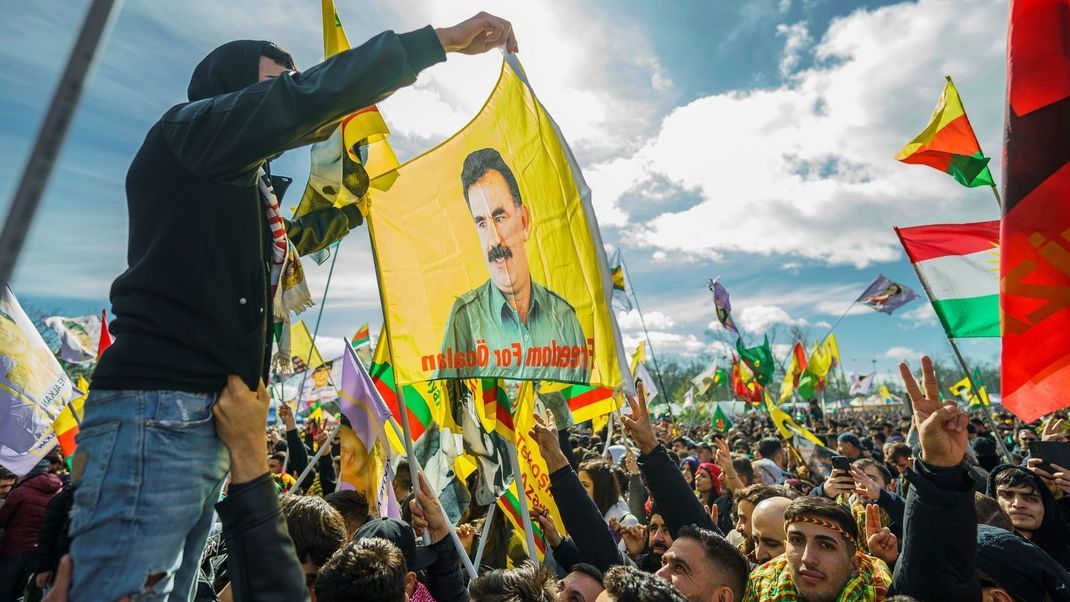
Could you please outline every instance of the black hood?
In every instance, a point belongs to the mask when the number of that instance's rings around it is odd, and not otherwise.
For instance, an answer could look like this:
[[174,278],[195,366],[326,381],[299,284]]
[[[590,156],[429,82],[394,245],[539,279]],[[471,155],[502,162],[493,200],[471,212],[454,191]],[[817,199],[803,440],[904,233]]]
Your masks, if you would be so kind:
[[1020,600],[1031,601],[1070,601],[1070,574],[1057,562],[1028,540],[998,528],[985,525],[978,525],[977,542],[977,569],[981,576],[989,578]]
[[192,102],[240,90],[257,82],[259,78],[259,64],[262,48],[274,46],[273,42],[252,40],[237,40],[222,45],[210,52],[195,68],[187,90],[188,99]]
[[1070,531],[1052,494],[1042,479],[1033,473],[1018,466],[1005,464],[995,467],[988,476],[986,494],[996,500],[995,479],[1001,472],[1013,468],[1018,468],[1024,471],[1032,477],[1035,487],[1040,493],[1043,502],[1045,515],[1039,528],[1033,535],[1033,542],[1061,564],[1066,565],[1070,558]]

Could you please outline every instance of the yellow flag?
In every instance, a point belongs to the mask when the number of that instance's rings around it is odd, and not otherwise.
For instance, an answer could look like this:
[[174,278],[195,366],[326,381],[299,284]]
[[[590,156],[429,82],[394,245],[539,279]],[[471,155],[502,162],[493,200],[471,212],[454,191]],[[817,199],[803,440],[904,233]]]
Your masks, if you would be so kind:
[[301,371],[302,367],[313,370],[323,364],[324,360],[316,348],[311,335],[306,325],[303,321],[299,321],[291,325],[291,353],[296,371]]
[[824,377],[840,359],[837,342],[834,334],[830,334],[820,345],[815,346],[808,363],[807,371],[811,374],[818,377]]
[[516,429],[516,438],[517,454],[520,462],[529,509],[539,508],[548,510],[557,528],[563,535],[566,533],[553,497],[550,492],[549,472],[536,442],[528,434],[534,425],[535,399],[532,383],[526,382],[519,387],[514,405],[515,407],[514,422]]
[[630,367],[633,378],[634,377],[638,368],[639,364],[645,361],[645,340],[641,340],[634,351],[631,361]]
[[789,442],[795,436],[800,436],[818,445],[824,445],[820,438],[804,427],[800,425],[786,412],[773,403],[772,399],[767,390],[764,394],[765,405],[781,437]]
[[518,381],[556,381],[615,389],[623,384],[631,391],[626,357],[611,309],[612,284],[590,201],[590,192],[566,143],[529,86],[513,55],[506,57],[496,87],[477,116],[449,140],[399,167],[397,181],[386,191],[375,192],[367,220],[378,263],[379,287],[398,385],[445,379],[494,378]]

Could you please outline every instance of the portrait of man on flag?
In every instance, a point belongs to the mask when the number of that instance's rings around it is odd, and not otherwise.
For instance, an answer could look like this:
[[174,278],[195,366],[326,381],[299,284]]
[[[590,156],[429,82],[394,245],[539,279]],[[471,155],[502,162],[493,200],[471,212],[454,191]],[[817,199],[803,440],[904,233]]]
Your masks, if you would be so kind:
[[481,110],[467,126],[439,146],[398,167],[396,178],[387,190],[377,192],[369,208],[368,223],[377,260],[387,333],[393,352],[397,385],[444,379],[501,378],[510,380],[553,381],[615,388],[626,384],[622,378],[626,364],[612,307],[613,282],[585,180],[554,122],[533,94],[514,55],[504,61],[497,84]]
[[[529,206],[524,204],[516,178],[498,151],[492,148],[482,148],[471,153],[465,158],[461,174],[461,182],[465,201],[472,216],[481,248],[485,253],[489,279],[483,284],[460,295],[452,307],[442,346],[442,353],[476,348],[475,340],[482,338],[491,349],[508,348],[513,341],[523,340],[536,347],[559,345],[575,348],[585,347],[584,336],[573,307],[559,295],[533,280],[531,276],[526,245],[532,228],[532,215]],[[565,376],[556,380],[588,380],[590,369],[585,360],[558,367],[548,377]],[[457,373],[456,369],[439,370],[439,375]]]

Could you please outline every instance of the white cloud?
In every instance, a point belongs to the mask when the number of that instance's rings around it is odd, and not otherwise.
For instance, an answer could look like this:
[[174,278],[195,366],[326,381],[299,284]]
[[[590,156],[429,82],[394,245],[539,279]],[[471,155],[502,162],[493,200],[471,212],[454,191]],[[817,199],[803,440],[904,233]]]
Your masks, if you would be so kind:
[[803,318],[792,318],[782,307],[771,305],[747,305],[735,316],[739,326],[750,332],[763,332],[776,324],[805,326],[809,323]]
[[991,156],[998,153],[1002,117],[1005,1],[980,0],[965,14],[953,3],[925,0],[854,12],[834,22],[814,48],[816,66],[797,72],[787,84],[772,89],[740,90],[700,98],[671,112],[662,122],[660,131],[629,157],[614,160],[613,169],[630,177],[613,188],[594,191],[600,204],[619,221],[619,189],[631,181],[638,190],[659,178],[697,192],[702,203],[625,226],[636,242],[670,253],[715,258],[724,251],[792,255],[833,264],[864,265],[895,260],[901,255],[891,224],[925,223],[938,214],[942,220],[980,219],[975,196],[935,170],[896,163],[891,156],[923,127],[942,88],[944,72],[954,74],[983,147]]
[[902,346],[893,346],[886,351],[883,355],[885,358],[898,361],[910,361],[917,360],[921,355],[921,353],[910,348]]
[[618,312],[618,324],[622,331],[641,331],[643,328],[643,320],[645,319],[646,328],[652,330],[671,330],[675,325],[675,321],[669,316],[659,311],[651,311],[644,314],[640,317],[639,312],[634,309],[628,312]]
[[[690,333],[659,331],[653,331],[649,331],[650,344],[654,347],[655,355],[661,357],[676,356],[691,358],[706,354],[712,354],[716,356],[724,356],[728,346],[721,342],[707,342]],[[633,351],[640,341],[647,340],[641,331],[637,333],[621,333],[625,348]]]
[[789,76],[796,69],[802,58],[800,54],[811,46],[812,41],[806,21],[790,24],[778,24],[776,30],[777,35],[785,38],[784,48],[779,67],[780,74],[785,77]]
[[938,324],[938,320],[934,309],[930,303],[919,303],[915,308],[902,314],[901,319],[908,324],[909,328],[918,328],[924,326],[932,326]]

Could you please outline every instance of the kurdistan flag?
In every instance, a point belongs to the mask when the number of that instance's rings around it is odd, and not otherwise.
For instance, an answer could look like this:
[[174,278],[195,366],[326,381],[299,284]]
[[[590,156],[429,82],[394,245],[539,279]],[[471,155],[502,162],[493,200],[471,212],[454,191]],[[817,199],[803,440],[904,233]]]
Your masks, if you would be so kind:
[[903,246],[927,290],[932,304],[949,338],[988,337],[1000,337],[999,290],[999,243],[1000,221],[923,226],[895,229]]

